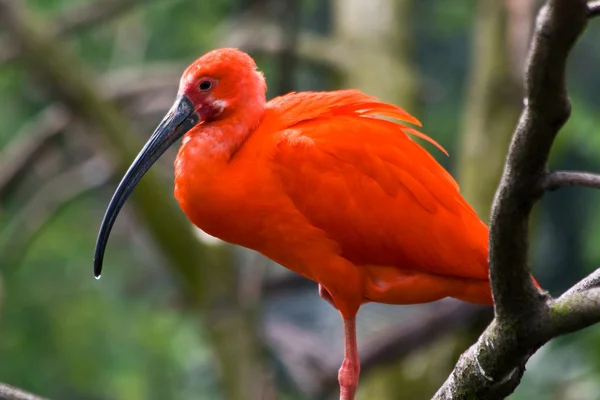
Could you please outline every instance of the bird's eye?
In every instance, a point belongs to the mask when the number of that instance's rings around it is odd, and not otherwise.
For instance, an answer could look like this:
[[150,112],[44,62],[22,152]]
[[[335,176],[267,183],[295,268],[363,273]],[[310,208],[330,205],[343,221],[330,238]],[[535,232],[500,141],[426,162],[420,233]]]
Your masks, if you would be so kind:
[[200,92],[201,91],[206,92],[212,89],[213,84],[212,83],[210,80],[203,80],[199,85]]

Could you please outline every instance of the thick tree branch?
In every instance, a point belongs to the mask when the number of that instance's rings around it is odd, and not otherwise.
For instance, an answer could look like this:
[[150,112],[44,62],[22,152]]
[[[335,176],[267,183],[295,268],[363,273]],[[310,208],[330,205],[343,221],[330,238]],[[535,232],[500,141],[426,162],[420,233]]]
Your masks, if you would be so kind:
[[45,400],[45,398],[40,397],[36,395],[29,393],[15,387],[6,384],[0,383],[0,400]]
[[533,310],[542,306],[546,300],[534,286],[530,277],[527,258],[529,215],[534,204],[543,194],[542,178],[545,174],[548,157],[554,138],[570,114],[570,103],[567,96],[565,81],[566,59],[577,38],[585,28],[587,20],[587,4],[582,0],[573,2],[561,0],[551,0],[540,10],[526,73],[526,103],[510,147],[502,179],[493,204],[490,228],[490,271],[498,318],[517,319],[523,314],[523,310]]
[[542,184],[545,190],[552,191],[563,187],[580,186],[600,189],[600,175],[591,173],[574,171],[555,171],[549,173],[545,176]]
[[[58,15],[54,21],[52,31],[55,36],[60,37],[76,33],[81,30],[91,28],[111,19],[141,3],[141,0],[97,0],[72,6]],[[0,46],[3,50],[0,54],[0,64],[13,60],[19,56],[19,51],[3,41],[4,46]]]
[[600,292],[596,287],[600,274],[596,272],[556,300],[537,290],[531,279],[528,264],[528,223],[532,208],[547,187],[546,172],[548,156],[555,137],[570,115],[570,108],[565,81],[566,64],[570,50],[585,28],[589,14],[587,1],[582,0],[547,0],[539,14],[526,72],[526,96],[525,105],[511,143],[502,179],[494,200],[490,226],[490,275],[495,305],[495,318],[476,343],[461,356],[454,370],[433,398],[437,400],[477,398],[502,399],[511,394],[519,383],[527,360],[543,345],[555,336],[580,329],[600,321]]

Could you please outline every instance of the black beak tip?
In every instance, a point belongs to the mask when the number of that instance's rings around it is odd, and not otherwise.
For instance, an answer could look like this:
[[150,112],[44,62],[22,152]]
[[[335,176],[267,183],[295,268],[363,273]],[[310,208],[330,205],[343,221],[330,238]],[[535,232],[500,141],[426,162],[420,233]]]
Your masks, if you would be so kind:
[[97,280],[101,278],[102,268],[102,258],[99,258],[95,257],[94,260],[94,276]]

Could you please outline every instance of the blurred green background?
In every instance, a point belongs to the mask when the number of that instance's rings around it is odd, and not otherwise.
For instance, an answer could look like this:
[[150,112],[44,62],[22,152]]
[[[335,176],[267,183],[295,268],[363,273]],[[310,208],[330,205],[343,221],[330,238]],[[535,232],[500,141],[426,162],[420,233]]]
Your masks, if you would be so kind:
[[[253,54],[269,85],[268,98],[291,91],[355,87],[405,108],[423,122],[423,130],[449,150],[450,158],[425,145],[458,179],[463,193],[485,221],[522,101],[523,64],[539,2],[534,0],[137,0],[0,0],[0,20],[0,381],[52,399],[337,399],[335,378],[342,356],[341,320],[335,311],[318,297],[316,286],[249,251],[225,245],[189,227],[171,196],[174,148],[157,164],[136,201],[128,203],[116,224],[108,246],[103,279],[96,281],[92,275],[92,255],[101,218],[120,176],[174,99],[180,73],[186,65],[211,48],[237,46]],[[370,357],[362,371],[359,399],[427,399],[440,387],[460,353],[470,345],[490,319],[490,312],[446,300],[432,304],[402,307],[366,305],[359,315],[359,347]],[[533,271],[541,285],[555,296],[595,269],[600,258],[600,194],[589,189],[569,188],[547,194],[536,208],[531,226]],[[600,24],[592,22],[570,57],[568,83],[574,113],[553,147],[551,168],[600,171]],[[600,399],[600,327],[593,327],[546,344],[529,362],[523,382],[511,399]]]

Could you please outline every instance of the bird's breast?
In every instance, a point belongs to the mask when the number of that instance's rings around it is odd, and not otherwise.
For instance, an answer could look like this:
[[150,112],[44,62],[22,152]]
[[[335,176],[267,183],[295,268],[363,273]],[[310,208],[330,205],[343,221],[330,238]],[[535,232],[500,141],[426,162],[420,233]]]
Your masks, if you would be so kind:
[[246,147],[240,150],[233,161],[225,161],[207,156],[205,152],[199,151],[184,144],[180,151],[175,164],[175,196],[184,212],[194,225],[207,233],[224,241],[252,249],[261,253],[276,262],[311,279],[318,280],[319,273],[315,270],[320,268],[323,262],[323,256],[327,254],[339,255],[339,245],[326,236],[325,232],[312,224],[298,210],[283,188],[280,180],[273,175],[265,156],[251,147]]
[[267,186],[262,183],[260,175],[247,168],[238,169],[232,166],[226,158],[216,156],[198,147],[184,143],[175,162],[175,196],[181,208],[194,225],[211,235],[228,242],[256,249],[264,228],[264,215],[271,206],[264,199],[270,197],[263,192]]

